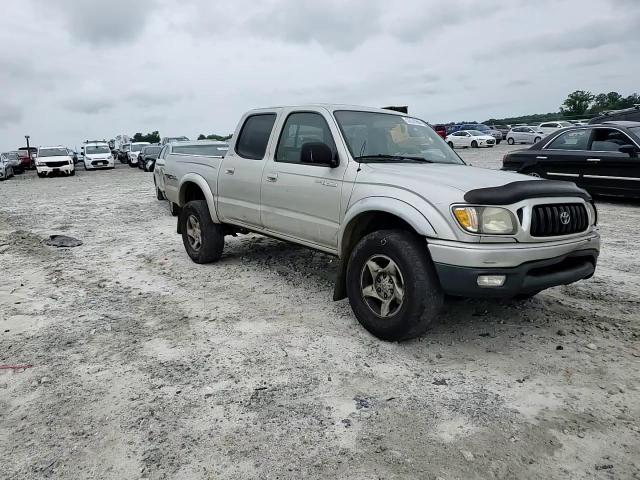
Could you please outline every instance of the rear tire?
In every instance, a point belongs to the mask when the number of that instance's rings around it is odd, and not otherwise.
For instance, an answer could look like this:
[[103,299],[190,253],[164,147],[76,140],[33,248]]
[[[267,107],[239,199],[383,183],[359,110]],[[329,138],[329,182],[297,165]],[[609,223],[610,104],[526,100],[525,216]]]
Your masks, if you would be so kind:
[[206,201],[202,200],[196,200],[188,203],[183,209],[179,219],[183,242],[186,252],[195,263],[201,264],[214,262],[220,259],[222,255],[224,244],[224,235],[222,225],[216,224],[212,221]]
[[40,173],[38,172],[37,174],[39,178],[45,178],[46,176],[46,174],[44,173]]
[[478,148],[478,144],[475,140],[471,142],[471,148]]
[[541,139],[541,137],[535,137],[534,142],[534,144],[539,142]]
[[347,291],[351,307],[358,321],[365,329],[382,340],[393,341],[407,340],[423,334],[442,309],[444,296],[424,241],[412,233],[399,230],[382,230],[371,233],[360,240],[351,253],[347,268]]
[[508,137],[507,142],[509,145],[514,145],[515,142],[513,138],[509,138]]

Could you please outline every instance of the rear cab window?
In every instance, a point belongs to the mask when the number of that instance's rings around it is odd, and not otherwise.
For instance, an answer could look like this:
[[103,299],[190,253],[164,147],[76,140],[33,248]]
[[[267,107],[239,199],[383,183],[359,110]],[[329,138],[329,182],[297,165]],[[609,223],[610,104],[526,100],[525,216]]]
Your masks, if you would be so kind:
[[252,114],[246,119],[239,134],[238,139],[235,145],[235,152],[240,156],[247,159],[262,160],[265,155],[269,140],[276,118],[276,113]]

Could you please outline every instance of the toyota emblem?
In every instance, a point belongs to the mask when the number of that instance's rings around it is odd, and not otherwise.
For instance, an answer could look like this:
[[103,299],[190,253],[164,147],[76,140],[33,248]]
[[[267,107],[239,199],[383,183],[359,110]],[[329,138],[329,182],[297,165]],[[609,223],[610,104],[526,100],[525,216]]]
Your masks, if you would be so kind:
[[563,225],[568,225],[571,219],[569,212],[565,211],[563,211],[560,215],[560,220]]

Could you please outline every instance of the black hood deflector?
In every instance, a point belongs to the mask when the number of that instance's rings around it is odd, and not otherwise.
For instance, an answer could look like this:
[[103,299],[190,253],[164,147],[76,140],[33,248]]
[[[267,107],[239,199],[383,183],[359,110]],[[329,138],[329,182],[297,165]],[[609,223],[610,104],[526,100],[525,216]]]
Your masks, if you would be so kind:
[[508,205],[529,198],[552,197],[579,197],[591,202],[591,197],[587,191],[578,187],[575,183],[566,181],[544,180],[526,180],[509,183],[502,186],[483,188],[471,190],[465,193],[464,198],[466,202],[474,204],[493,205]]

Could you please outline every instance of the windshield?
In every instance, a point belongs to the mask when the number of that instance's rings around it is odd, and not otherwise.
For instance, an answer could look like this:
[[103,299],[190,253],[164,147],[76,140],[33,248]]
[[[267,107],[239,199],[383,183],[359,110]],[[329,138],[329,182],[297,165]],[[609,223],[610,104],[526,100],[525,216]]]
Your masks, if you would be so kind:
[[434,130],[423,121],[409,117],[392,114],[356,111],[336,111],[335,116],[353,158],[360,162],[375,161],[408,161],[420,159],[436,163],[459,164],[465,164]]
[[640,137],[640,126],[636,126],[632,127],[629,127],[629,130],[637,136]]
[[490,132],[491,128],[483,124],[477,124],[472,127],[474,131],[486,132]]
[[160,152],[162,148],[163,147],[147,147],[143,149],[143,153],[146,155],[151,156],[157,156]]
[[122,147],[122,151],[125,152],[126,152],[130,151],[131,147],[131,145],[129,144],[124,144]]
[[103,154],[110,153],[110,149],[106,146],[87,146],[85,149],[85,153],[89,155],[94,154]]
[[483,136],[486,134],[482,132],[477,130],[467,130],[467,132],[474,136]]
[[40,157],[46,157],[65,156],[69,156],[67,149],[63,148],[49,148],[47,149],[40,149],[38,155]]
[[169,137],[167,140],[167,142],[186,141],[190,141],[188,140],[190,139],[185,136],[181,136],[179,137]]
[[146,145],[147,144],[132,144],[131,147],[131,151],[136,152],[138,152],[142,150]]

